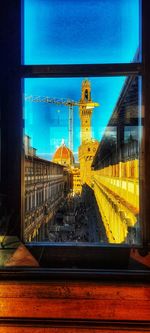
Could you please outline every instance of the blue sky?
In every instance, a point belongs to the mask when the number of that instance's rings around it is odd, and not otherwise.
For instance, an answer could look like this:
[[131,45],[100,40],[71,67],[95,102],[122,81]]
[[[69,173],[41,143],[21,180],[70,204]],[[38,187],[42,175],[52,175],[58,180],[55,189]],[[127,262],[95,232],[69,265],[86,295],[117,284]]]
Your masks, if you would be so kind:
[[[78,0],[74,1],[70,0],[24,0],[24,64],[75,64],[131,62],[139,45],[139,0]],[[68,108],[50,104],[38,103],[32,103],[26,101],[24,106],[25,128],[25,133],[31,136],[33,146],[37,148],[37,154],[44,158],[51,159],[55,150],[60,144],[63,138],[68,145]],[[108,78],[89,78],[92,89],[92,97],[93,101],[97,102],[101,105],[94,109],[92,120],[92,137],[100,141],[103,131],[107,124],[117,101],[124,82],[125,78],[121,77],[116,77]],[[51,79],[25,79],[24,87],[24,91],[27,95],[56,97],[57,98],[68,98],[78,101],[81,97],[81,86],[83,78],[55,78]],[[73,149],[76,157],[80,140],[80,127],[79,112],[77,106],[74,109],[74,145]]]
[[139,0],[24,0],[24,60],[25,64],[62,64],[103,63],[128,62],[132,61],[136,50],[139,44]]

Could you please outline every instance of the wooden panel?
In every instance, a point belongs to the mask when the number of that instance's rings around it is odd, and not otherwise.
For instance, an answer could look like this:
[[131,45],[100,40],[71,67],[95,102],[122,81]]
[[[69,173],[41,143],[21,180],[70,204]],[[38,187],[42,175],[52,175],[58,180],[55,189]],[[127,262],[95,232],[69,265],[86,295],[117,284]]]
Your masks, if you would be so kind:
[[10,317],[13,318],[43,318],[72,319],[111,320],[148,321],[150,318],[150,285],[125,285],[121,284],[116,285],[92,283],[63,282],[37,283],[7,283],[0,283],[0,316],[4,318]]
[[133,301],[125,300],[118,301],[116,300],[91,300],[55,299],[32,299],[28,298],[24,299],[9,298],[7,299],[1,299],[0,304],[1,309],[0,313],[2,317],[12,317],[19,318],[24,317],[33,318],[55,318],[59,319],[64,318],[75,319],[85,319],[122,320],[149,320],[150,316],[150,301],[144,300],[131,300]]
[[65,327],[59,328],[51,328],[33,327],[10,327],[2,326],[4,327],[0,327],[0,333],[43,333],[99,333],[103,332],[106,333],[121,333],[126,332],[139,333],[150,332],[150,330],[148,329],[140,329],[134,330],[127,328],[126,330],[125,328],[117,330],[112,328],[113,329],[101,328],[63,328]]
[[150,284],[145,285],[141,284],[136,285],[122,284],[103,284],[91,282],[71,282],[46,282],[42,283],[38,282],[34,283],[26,282],[0,282],[0,298],[38,298],[56,298],[63,299],[61,298],[86,299],[93,299],[122,300],[150,300]]

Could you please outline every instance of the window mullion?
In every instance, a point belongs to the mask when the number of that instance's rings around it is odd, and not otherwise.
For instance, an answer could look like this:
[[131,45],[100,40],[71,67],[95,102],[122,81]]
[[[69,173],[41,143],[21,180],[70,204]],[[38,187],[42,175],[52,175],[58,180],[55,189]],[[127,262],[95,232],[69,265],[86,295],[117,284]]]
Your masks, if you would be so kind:
[[81,77],[81,76],[85,77],[90,76],[94,77],[103,76],[120,76],[135,75],[142,74],[143,72],[143,65],[140,63],[131,63],[129,64],[125,63],[123,64],[102,64],[92,65],[94,64],[86,65],[25,65],[20,68],[20,75],[24,77]]

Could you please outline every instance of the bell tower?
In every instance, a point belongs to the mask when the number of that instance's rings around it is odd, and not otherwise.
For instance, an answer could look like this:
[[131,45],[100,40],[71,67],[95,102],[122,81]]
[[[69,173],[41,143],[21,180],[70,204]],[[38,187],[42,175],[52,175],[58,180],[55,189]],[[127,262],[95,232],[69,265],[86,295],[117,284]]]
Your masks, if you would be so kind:
[[79,110],[80,110],[81,129],[81,144],[83,144],[85,142],[90,141],[92,136],[91,133],[91,118],[93,109],[92,104],[93,104],[91,98],[91,86],[89,81],[88,80],[84,80],[82,83],[82,92],[81,97]]
[[91,86],[89,80],[85,79],[82,83],[82,87],[81,98],[79,102],[79,108],[81,125],[80,129],[81,139],[81,144],[78,151],[79,153],[80,170],[81,184],[85,183],[89,184],[89,180],[91,176],[91,165],[97,149],[99,144],[99,142],[98,141],[93,139],[92,137],[91,124],[91,118],[93,110],[96,106],[99,106],[99,104],[92,101],[91,96]]

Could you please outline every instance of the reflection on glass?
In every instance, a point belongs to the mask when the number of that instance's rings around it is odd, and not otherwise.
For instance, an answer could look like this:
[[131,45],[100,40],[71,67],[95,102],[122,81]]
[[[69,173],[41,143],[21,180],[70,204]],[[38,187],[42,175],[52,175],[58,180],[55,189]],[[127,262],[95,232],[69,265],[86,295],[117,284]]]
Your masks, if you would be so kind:
[[139,0],[96,0],[48,0],[24,0],[24,38],[23,42],[24,46],[24,64],[69,64],[110,63],[125,63],[133,61],[133,57],[140,45],[139,36],[140,26],[139,22],[141,18],[139,14],[140,10]]
[[25,101],[24,105],[25,129],[24,141],[25,163],[25,194],[24,237],[25,241],[72,242],[92,242],[100,244],[139,244],[141,240],[141,231],[139,215],[139,157],[141,116],[140,111],[139,98],[141,91],[138,77],[133,76],[127,78],[123,77],[103,78],[32,79],[26,79],[24,83],[25,87]]

